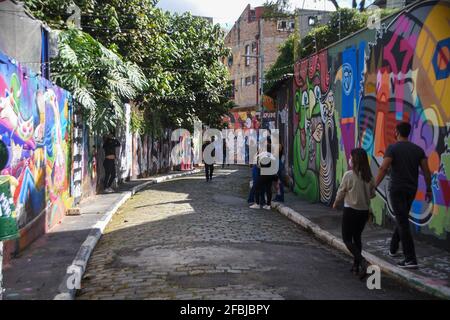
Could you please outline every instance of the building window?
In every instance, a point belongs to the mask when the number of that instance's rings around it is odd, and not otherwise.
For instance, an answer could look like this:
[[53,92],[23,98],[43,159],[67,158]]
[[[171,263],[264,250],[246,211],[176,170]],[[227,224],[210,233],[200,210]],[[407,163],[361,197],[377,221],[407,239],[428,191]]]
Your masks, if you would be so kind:
[[249,22],[252,22],[256,21],[256,11],[254,10],[250,10],[249,13]]
[[228,56],[228,65],[230,68],[233,64],[233,57],[232,54],[229,58]]
[[250,86],[252,83],[252,77],[246,77],[245,80],[245,84],[246,86]]
[[245,66],[249,66],[250,64],[250,56],[249,58],[250,52],[250,45],[246,45],[245,48],[245,56],[246,54],[245,61]]
[[252,42],[252,52],[256,52],[257,48],[257,43],[256,42]]
[[291,31],[295,30],[295,21],[291,20],[279,20],[277,23],[277,30],[280,31]]
[[256,84],[257,80],[257,78],[255,74],[253,77],[252,75],[252,84]]
[[315,16],[309,16],[308,20],[308,24],[309,26],[313,26],[316,25],[317,21],[317,17]]
[[244,87],[244,78],[241,78],[241,85],[240,83],[241,88]]

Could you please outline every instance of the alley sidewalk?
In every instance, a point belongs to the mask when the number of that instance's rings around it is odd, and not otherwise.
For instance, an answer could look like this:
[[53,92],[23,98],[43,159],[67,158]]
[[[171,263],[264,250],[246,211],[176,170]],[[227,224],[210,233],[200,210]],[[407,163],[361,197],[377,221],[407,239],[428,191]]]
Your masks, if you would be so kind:
[[198,170],[183,172],[172,172],[168,174],[158,175],[143,179],[133,180],[122,184],[116,193],[108,194],[99,194],[82,202],[80,206],[81,216],[66,216],[60,224],[56,226],[48,233],[42,236],[16,257],[11,260],[3,269],[4,289],[3,299],[52,299],[56,298],[65,299],[71,299],[75,291],[69,291],[65,285],[68,276],[67,271],[69,265],[81,271],[81,275],[93,249],[108,222],[121,205],[135,193],[149,185],[162,182],[166,180],[199,172]]
[[[389,247],[392,231],[386,228],[368,224],[363,233],[363,254],[370,263],[378,265],[382,271],[399,280],[415,288],[444,299],[450,299],[450,256],[449,252],[419,240],[415,239],[416,250],[420,269],[414,270],[405,270],[398,267],[395,264],[403,258],[393,258],[387,255]],[[341,232],[342,211],[334,210],[321,204],[312,204],[299,198],[292,193],[286,193],[284,204],[276,203],[272,204],[279,212],[311,232],[319,239],[340,250],[348,253],[342,241]]]

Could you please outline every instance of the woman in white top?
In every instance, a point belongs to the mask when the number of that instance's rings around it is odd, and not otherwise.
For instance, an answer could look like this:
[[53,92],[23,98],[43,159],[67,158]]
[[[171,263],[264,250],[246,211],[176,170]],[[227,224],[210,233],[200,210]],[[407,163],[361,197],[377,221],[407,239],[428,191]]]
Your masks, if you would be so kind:
[[361,148],[356,148],[351,151],[350,165],[353,169],[346,172],[339,187],[333,207],[335,210],[344,199],[344,205],[342,225],[342,235],[344,243],[354,257],[354,262],[351,271],[362,279],[367,275],[367,263],[361,254],[362,248],[361,235],[368,219],[370,206],[370,199],[375,198],[375,186],[366,151]]

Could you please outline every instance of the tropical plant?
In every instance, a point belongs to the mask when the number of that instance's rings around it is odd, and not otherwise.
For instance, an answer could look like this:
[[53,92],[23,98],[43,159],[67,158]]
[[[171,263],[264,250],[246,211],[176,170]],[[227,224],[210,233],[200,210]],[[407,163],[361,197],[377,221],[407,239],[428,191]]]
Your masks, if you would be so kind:
[[264,6],[264,10],[263,17],[267,19],[272,18],[276,18],[287,17],[292,15],[292,12],[290,12],[291,6],[290,0],[266,0],[263,5]]
[[[158,131],[160,126],[169,128],[182,126],[188,128],[192,125],[193,119],[199,119],[204,122],[220,122],[222,116],[232,105],[226,95],[229,90],[227,68],[220,62],[230,54],[223,41],[224,35],[219,25],[213,25],[207,20],[187,14],[179,15],[163,11],[155,7],[156,0],[74,0],[81,10],[81,25],[84,31],[103,44],[105,48],[115,53],[119,59],[129,61],[140,67],[147,81],[146,88],[133,98],[136,105],[142,112],[145,123],[143,130]],[[44,6],[41,0],[25,0],[26,4],[36,16],[48,22],[51,27],[67,29],[65,21],[69,15],[66,11],[72,0],[48,0]],[[72,84],[77,83],[74,79],[92,77],[94,65],[86,65],[79,69],[77,74],[66,80]],[[98,92],[103,85],[117,84],[104,81],[95,85]],[[64,72],[58,68],[58,78]],[[83,100],[89,101],[87,94]],[[73,66],[66,61],[68,68]],[[104,94],[110,89],[106,86]],[[64,75],[69,78],[68,70]],[[74,46],[66,44],[75,50]],[[63,50],[62,55],[68,53]],[[98,67],[103,70],[103,66]]]
[[73,97],[83,108],[88,119],[88,123],[94,132],[102,134],[111,130],[116,126],[117,122],[123,120],[123,103],[135,98],[146,86],[146,79],[139,67],[132,63],[123,61],[114,53],[106,48],[88,34],[73,28],[59,32],[58,55],[52,62],[52,78],[57,84],[73,93]]

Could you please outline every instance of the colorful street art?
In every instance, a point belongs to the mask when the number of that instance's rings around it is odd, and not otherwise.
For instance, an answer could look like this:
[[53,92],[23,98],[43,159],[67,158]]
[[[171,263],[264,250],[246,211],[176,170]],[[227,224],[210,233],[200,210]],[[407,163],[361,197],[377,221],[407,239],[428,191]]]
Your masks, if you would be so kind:
[[166,129],[161,137],[152,137],[149,141],[150,145],[149,168],[151,174],[154,174],[170,171],[171,163],[170,159],[171,143],[170,139],[171,135],[171,129]]
[[319,54],[301,61],[295,65],[294,84],[295,88],[295,109],[298,120],[294,140],[294,191],[303,198],[314,202],[319,201],[330,204],[334,196],[336,187],[335,182],[337,147],[338,143],[336,130],[334,97],[330,82],[329,58],[327,52],[323,51]]
[[70,196],[70,152],[69,148],[70,138],[71,98],[69,93],[34,74],[30,70],[12,62],[8,57],[0,54],[0,141],[6,148],[6,161],[0,173],[0,179],[2,183],[2,189],[9,188],[9,192],[3,190],[0,197],[13,200],[2,202],[2,212],[10,212],[20,229],[27,226],[37,219],[40,215],[46,213],[45,224],[46,230],[58,223],[64,214],[67,207],[71,206],[72,200]]
[[82,158],[83,165],[82,174],[82,197],[83,199],[87,198],[96,194],[97,190],[98,169],[97,168],[97,157],[98,143],[96,143],[96,139],[91,133],[87,125],[83,123],[82,143],[83,147]]
[[[433,177],[433,201],[429,204],[425,199],[426,186],[422,174],[419,180],[419,188],[409,219],[418,226],[430,226],[438,236],[444,236],[450,229],[449,207],[450,203],[450,171],[446,170],[445,164],[449,151],[448,141],[450,121],[450,29],[448,23],[450,16],[450,3],[443,1],[431,1],[419,5],[397,17],[376,40],[368,55],[360,113],[358,119],[359,125],[358,136],[361,144],[372,157],[371,165],[375,171],[379,167],[386,148],[394,139],[394,126],[397,121],[409,121],[414,129],[409,139],[425,150]],[[388,207],[388,212],[392,213],[387,182],[377,190]],[[438,226],[435,221],[441,221],[442,225]]]
[[259,129],[260,127],[260,123],[261,121],[259,113],[255,111],[244,111],[242,112],[230,112],[230,114],[224,117],[223,120],[228,126],[229,129],[244,129],[242,130]]
[[[419,188],[410,215],[410,220],[415,226],[416,232],[448,241],[450,228],[450,29],[447,24],[450,19],[450,1],[424,1],[385,22],[380,30],[366,30],[308,58],[300,61],[295,65],[294,90],[295,95],[294,138],[294,190],[301,197],[313,202],[322,202],[330,206],[343,174],[348,168],[349,155],[352,148],[361,146],[369,153],[372,171],[376,175],[387,147],[395,141],[394,132],[396,124],[401,121],[409,121],[413,128],[410,139],[425,150],[433,177],[433,201],[429,204],[425,199],[425,181],[421,174],[419,181]],[[387,223],[392,215],[387,178],[377,190],[377,196],[372,205],[378,224]]]

